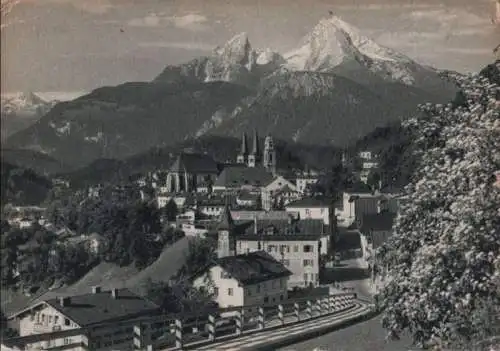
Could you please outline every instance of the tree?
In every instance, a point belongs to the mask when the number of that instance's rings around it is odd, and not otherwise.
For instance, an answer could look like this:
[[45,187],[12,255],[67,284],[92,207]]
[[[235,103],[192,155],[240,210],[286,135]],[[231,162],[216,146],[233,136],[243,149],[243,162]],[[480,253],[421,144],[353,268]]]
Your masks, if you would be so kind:
[[168,201],[163,210],[163,212],[165,215],[168,221],[175,221],[178,213],[178,209],[176,203],[172,200],[174,199],[170,199],[170,201]]
[[418,164],[412,181],[406,188],[407,200],[401,208],[393,229],[393,235],[378,252],[378,259],[385,271],[386,283],[377,297],[383,312],[383,324],[393,338],[405,331],[410,332],[416,344],[429,347],[448,347],[454,350],[475,349],[477,342],[498,333],[500,310],[500,218],[499,214],[500,192],[493,184],[495,171],[500,169],[500,135],[499,104],[495,97],[500,89],[478,75],[460,79],[461,88],[467,102],[465,106],[436,106],[426,105],[422,107],[425,117],[409,119],[403,126],[413,134],[413,144]]

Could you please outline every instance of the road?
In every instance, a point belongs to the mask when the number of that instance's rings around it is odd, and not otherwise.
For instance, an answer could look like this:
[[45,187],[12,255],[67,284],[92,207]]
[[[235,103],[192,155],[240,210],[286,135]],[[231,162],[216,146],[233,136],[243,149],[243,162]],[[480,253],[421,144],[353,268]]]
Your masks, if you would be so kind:
[[[311,351],[317,349],[321,350],[342,351],[405,351],[411,349],[411,342],[408,337],[398,341],[385,341],[386,331],[382,328],[380,317],[376,317],[370,320],[300,343],[284,348],[278,350],[285,351]],[[339,247],[341,254],[344,259],[340,261],[340,266],[327,270],[324,277],[324,283],[330,283],[334,281],[342,285],[354,288],[360,297],[371,298],[372,294],[369,271],[366,269],[367,265],[360,257],[355,257],[354,251],[361,248],[358,232],[352,231],[345,231],[340,238]]]

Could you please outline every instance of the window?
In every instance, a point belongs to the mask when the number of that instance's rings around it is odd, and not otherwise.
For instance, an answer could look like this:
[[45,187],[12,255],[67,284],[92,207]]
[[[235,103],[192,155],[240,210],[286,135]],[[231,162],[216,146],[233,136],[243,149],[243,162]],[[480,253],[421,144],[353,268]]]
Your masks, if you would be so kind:
[[268,303],[269,301],[269,297],[265,296],[267,297],[264,297],[264,303]]
[[64,345],[68,345],[72,344],[72,342],[71,338],[64,338]]
[[252,296],[252,292],[251,288],[248,288],[247,290],[247,294],[248,296]]
[[310,259],[304,259],[303,262],[303,266],[306,267],[310,267],[314,266],[314,261]]
[[54,316],[50,315],[48,317],[48,323],[51,324],[52,322],[53,317]]
[[218,287],[214,287],[213,290],[213,292],[214,296],[218,296],[219,294]]
[[282,279],[280,279],[280,288],[283,288],[285,284],[284,285],[284,280]]
[[315,280],[318,281],[319,279],[319,275],[317,272],[315,275]]
[[306,273],[304,273],[303,278],[304,276],[304,281],[306,281],[307,283],[308,279],[308,274]]
[[41,319],[42,323],[45,322],[45,314],[41,314]]
[[58,324],[59,322],[59,316],[54,316],[54,324]]
[[283,263],[284,266],[288,267],[290,264],[290,260],[288,259],[284,259],[282,263]]
[[233,288],[228,288],[228,296],[233,296]]
[[280,253],[290,252],[289,246],[287,245],[281,245],[280,248]]
[[299,245],[294,245],[294,252],[298,252],[299,250]]
[[304,253],[308,253],[313,252],[313,246],[311,245],[304,245],[303,247],[303,251]]
[[307,217],[310,217],[311,216],[311,212],[310,209],[305,209],[305,213]]
[[284,300],[284,296],[282,295],[280,295],[280,301],[283,301]]
[[260,284],[257,284],[256,288],[256,292],[259,293],[260,293],[261,289],[261,288]]

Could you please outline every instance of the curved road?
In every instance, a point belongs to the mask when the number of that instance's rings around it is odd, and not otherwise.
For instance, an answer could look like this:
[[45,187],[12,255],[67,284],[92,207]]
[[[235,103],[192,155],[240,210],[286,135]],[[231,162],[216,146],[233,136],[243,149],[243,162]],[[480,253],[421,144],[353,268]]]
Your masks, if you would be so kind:
[[411,341],[407,338],[397,341],[385,341],[385,330],[381,327],[380,316],[368,321],[360,323],[350,327],[343,329],[300,343],[277,350],[286,351],[311,351],[318,349],[325,351],[405,351],[411,349]]
[[[385,339],[386,331],[382,328],[380,316],[373,319],[303,342],[286,347],[278,350],[287,351],[311,351],[315,349],[337,351],[406,351],[411,349],[411,340],[408,338],[403,338],[398,341],[389,341]],[[354,250],[360,249],[359,233],[355,231],[345,231],[341,233],[340,250],[346,252],[343,256],[348,259],[342,260],[340,266],[333,269],[326,273],[324,278],[326,283],[333,281],[340,282],[341,285],[354,288],[360,297],[371,299],[372,291],[371,292],[369,272],[365,261],[348,254]]]

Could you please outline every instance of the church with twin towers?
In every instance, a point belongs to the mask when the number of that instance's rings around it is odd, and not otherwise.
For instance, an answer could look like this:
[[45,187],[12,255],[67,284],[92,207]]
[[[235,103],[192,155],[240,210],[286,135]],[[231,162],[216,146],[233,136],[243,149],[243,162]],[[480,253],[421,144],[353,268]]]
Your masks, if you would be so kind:
[[243,132],[240,151],[237,157],[237,163],[246,165],[248,167],[254,168],[261,165],[269,172],[275,174],[276,172],[277,161],[276,156],[276,151],[273,138],[268,135],[265,139],[262,153],[259,144],[259,138],[256,130],[255,132],[254,130],[251,150],[249,150],[247,137],[246,133]]

